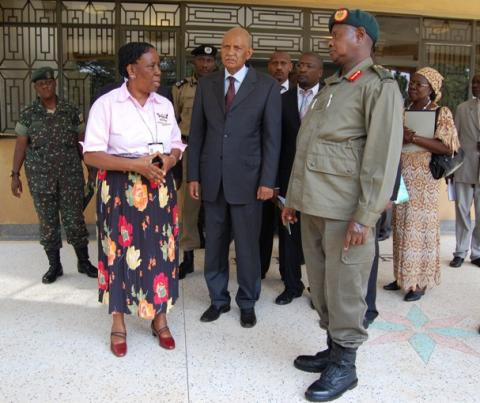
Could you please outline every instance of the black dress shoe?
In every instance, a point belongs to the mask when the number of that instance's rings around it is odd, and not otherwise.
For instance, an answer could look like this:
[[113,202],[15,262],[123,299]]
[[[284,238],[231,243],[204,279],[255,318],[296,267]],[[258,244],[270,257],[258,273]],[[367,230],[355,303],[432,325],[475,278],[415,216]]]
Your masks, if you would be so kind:
[[246,328],[250,328],[256,325],[256,317],[255,313],[254,308],[249,308],[251,309],[241,309],[240,323],[242,327]]
[[390,291],[394,291],[402,289],[400,288],[402,287],[398,286],[397,281],[394,281],[390,283],[384,286],[383,285],[383,289]]
[[405,295],[404,300],[404,301],[411,302],[416,301],[421,299],[421,298],[425,293],[425,291],[423,290],[417,290],[415,291],[411,290]]
[[[458,256],[455,256],[451,262],[449,264],[450,267],[454,267],[456,268],[461,267],[464,261],[464,259]],[[472,262],[473,264],[473,261]]]
[[[476,259],[471,260],[471,263],[479,267],[480,267],[480,258],[476,258]],[[463,259],[462,260],[463,262]]]
[[230,304],[224,305],[218,308],[216,307],[212,304],[202,315],[200,319],[203,322],[211,322],[217,320],[221,314],[230,311]]
[[275,300],[275,304],[280,305],[284,305],[288,304],[292,302],[294,298],[298,298],[301,297],[302,293],[293,293],[287,290],[284,290]]

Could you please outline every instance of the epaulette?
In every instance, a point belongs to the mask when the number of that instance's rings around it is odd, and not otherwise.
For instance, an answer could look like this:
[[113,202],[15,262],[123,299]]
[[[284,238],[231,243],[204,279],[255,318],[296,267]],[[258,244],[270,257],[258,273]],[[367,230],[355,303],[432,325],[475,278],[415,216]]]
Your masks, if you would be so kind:
[[178,89],[179,88],[185,84],[186,82],[187,84],[187,80],[186,79],[182,79],[182,80],[175,83],[175,85]]
[[375,64],[370,67],[375,71],[382,81],[385,80],[390,80],[394,79],[394,77],[391,71],[380,65]]

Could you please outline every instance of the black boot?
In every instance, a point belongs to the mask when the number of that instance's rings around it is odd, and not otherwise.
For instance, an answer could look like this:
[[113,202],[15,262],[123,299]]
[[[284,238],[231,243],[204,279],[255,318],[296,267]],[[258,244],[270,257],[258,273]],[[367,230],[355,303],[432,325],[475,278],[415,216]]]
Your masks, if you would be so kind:
[[321,402],[333,400],[339,397],[345,392],[356,387],[358,383],[355,364],[356,358],[356,348],[345,348],[333,342],[330,357],[330,361],[327,367],[322,373],[319,379],[310,386],[305,393],[307,400],[315,402]]
[[89,277],[95,278],[98,277],[98,271],[96,267],[92,265],[89,259],[88,247],[87,246],[83,247],[74,247],[78,259],[77,268],[79,273],[85,274]]
[[194,254],[193,250],[191,251],[184,251],[183,260],[179,267],[179,279],[183,279],[185,278],[187,274],[192,273],[194,270]]
[[60,253],[59,249],[55,249],[51,250],[46,250],[46,254],[48,258],[49,264],[49,268],[47,272],[43,275],[42,279],[42,283],[47,284],[55,282],[57,278],[63,275],[63,269],[60,260]]
[[327,333],[327,349],[319,352],[314,355],[301,355],[297,357],[294,361],[294,365],[296,368],[306,372],[319,373],[323,371],[327,366],[329,362],[329,359],[332,346],[332,340]]

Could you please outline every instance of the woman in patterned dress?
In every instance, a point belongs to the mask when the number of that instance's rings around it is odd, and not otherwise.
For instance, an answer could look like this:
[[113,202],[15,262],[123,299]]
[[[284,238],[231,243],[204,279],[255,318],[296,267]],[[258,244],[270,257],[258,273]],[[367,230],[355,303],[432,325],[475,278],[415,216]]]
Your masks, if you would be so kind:
[[113,320],[110,343],[112,353],[120,357],[125,355],[127,350],[124,314],[136,314],[142,318],[151,320],[152,333],[158,337],[160,346],[172,350],[176,345],[167,325],[166,314],[178,298],[178,233],[176,192],[171,169],[179,160],[184,149],[171,102],[156,93],[160,83],[160,59],[154,47],[147,43],[129,43],[121,47],[118,54],[120,73],[128,82],[99,98],[93,105],[90,111],[83,148],[85,163],[98,168],[97,218],[99,259],[99,301],[108,304]]
[[395,290],[404,289],[407,293],[404,298],[405,301],[417,301],[423,296],[427,287],[432,287],[440,283],[440,258],[439,181],[434,179],[428,167],[432,154],[447,154],[458,150],[459,142],[451,111],[446,107],[439,107],[437,103],[441,97],[442,75],[432,68],[426,67],[417,71],[410,81],[408,91],[410,103],[407,109],[412,111],[431,110],[436,111],[436,129],[433,139],[422,137],[404,126],[404,144],[415,144],[425,151],[402,152],[401,161],[401,170],[409,195],[410,202],[393,206],[393,256],[395,281],[383,287],[387,290]]

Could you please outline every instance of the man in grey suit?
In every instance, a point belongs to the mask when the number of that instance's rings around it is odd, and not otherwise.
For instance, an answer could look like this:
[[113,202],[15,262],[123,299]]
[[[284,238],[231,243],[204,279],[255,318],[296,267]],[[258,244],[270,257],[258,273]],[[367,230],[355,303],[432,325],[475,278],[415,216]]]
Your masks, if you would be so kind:
[[[450,263],[450,267],[461,267],[470,247],[471,262],[480,267],[480,184],[479,180],[480,134],[480,73],[476,73],[472,81],[472,92],[475,98],[460,104],[457,109],[455,120],[462,148],[465,152],[464,163],[454,174],[456,197],[455,205],[456,209],[456,248],[453,259]],[[475,207],[475,224],[471,224],[470,210],[473,202]]]
[[206,243],[205,248],[205,276],[212,305],[201,316],[201,321],[211,322],[230,309],[228,253],[231,236],[233,232],[236,253],[238,289],[236,301],[241,311],[240,322],[243,327],[253,327],[256,323],[254,306],[259,297],[261,284],[261,276],[258,239],[260,230],[262,201],[273,197],[280,151],[281,115],[281,101],[279,85],[274,79],[245,65],[253,54],[251,38],[248,32],[242,28],[237,27],[228,31],[222,39],[221,58],[225,68],[200,80],[195,97],[189,142],[188,171],[189,193],[195,199],[203,198],[205,209]]

